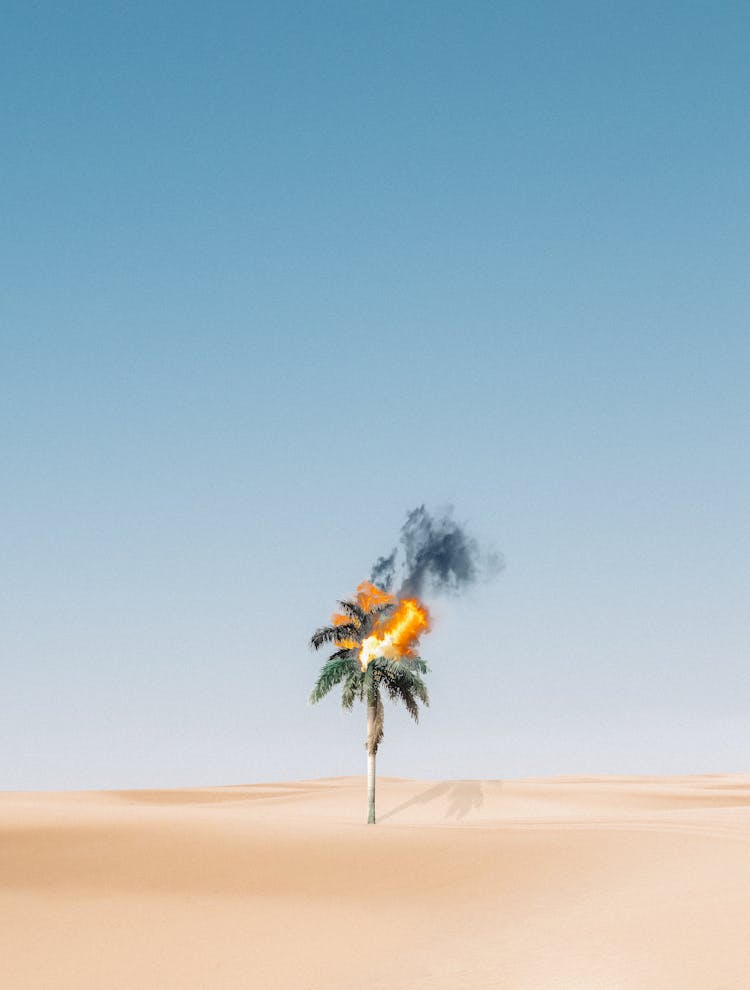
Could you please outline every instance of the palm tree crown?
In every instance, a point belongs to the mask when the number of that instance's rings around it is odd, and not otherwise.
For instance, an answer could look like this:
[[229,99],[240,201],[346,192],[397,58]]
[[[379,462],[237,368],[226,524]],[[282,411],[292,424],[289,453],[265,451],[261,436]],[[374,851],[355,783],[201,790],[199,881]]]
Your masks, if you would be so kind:
[[428,672],[427,664],[418,656],[407,655],[394,659],[379,655],[363,665],[360,661],[360,648],[376,627],[395,607],[392,598],[373,586],[368,586],[375,594],[366,591],[358,594],[358,601],[339,601],[341,613],[333,616],[333,624],[316,629],[309,644],[316,650],[328,644],[337,647],[329,656],[322,668],[310,696],[311,703],[317,703],[337,685],[342,684],[341,702],[344,709],[351,710],[357,699],[367,705],[368,801],[368,823],[375,823],[374,787],[375,783],[375,756],[383,736],[384,711],[383,692],[394,702],[401,702],[416,723],[419,717],[419,703],[429,706],[427,687],[420,676]]

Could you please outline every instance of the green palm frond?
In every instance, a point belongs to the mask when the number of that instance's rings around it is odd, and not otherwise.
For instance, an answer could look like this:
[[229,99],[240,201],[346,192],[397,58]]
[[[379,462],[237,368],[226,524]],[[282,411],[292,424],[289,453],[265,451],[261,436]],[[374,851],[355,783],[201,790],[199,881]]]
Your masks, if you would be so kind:
[[418,723],[419,719],[419,707],[412,691],[405,685],[401,685],[398,690],[398,700],[400,700],[413,720]]
[[426,687],[421,680],[395,676],[391,677],[384,676],[382,681],[392,702],[401,702],[416,723],[419,719],[419,712],[418,701],[422,702],[425,706],[429,706],[429,702]]
[[430,703],[428,689],[424,682],[418,674],[410,672],[402,671],[398,681],[399,685],[401,685],[417,698],[425,707],[429,707]]
[[309,699],[312,704],[317,703],[348,675],[354,674],[360,667],[352,650],[341,650],[331,656],[322,668]]
[[343,685],[341,701],[342,708],[346,710],[351,710],[355,700],[362,700],[362,673],[358,663],[355,668],[347,675]]
[[400,690],[402,686],[407,689],[425,706],[429,706],[429,697],[426,685],[420,675],[421,669],[427,669],[427,665],[419,659],[417,667],[416,658],[408,658],[396,661],[381,658],[373,662],[382,680]]
[[[337,661],[345,658],[350,660],[354,659],[356,655],[356,651],[350,648],[341,648],[330,655],[326,661],[326,666],[333,661]],[[355,667],[359,668],[358,662]]]
[[429,668],[426,662],[420,657],[410,657],[400,661],[399,662],[400,664],[420,674],[425,674],[429,673]]

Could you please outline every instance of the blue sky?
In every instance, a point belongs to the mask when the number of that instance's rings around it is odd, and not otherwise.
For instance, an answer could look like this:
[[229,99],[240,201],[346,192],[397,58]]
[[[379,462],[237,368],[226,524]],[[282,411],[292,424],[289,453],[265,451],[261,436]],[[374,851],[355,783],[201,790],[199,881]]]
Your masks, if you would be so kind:
[[310,633],[392,544],[408,507],[446,505],[506,556],[505,573],[460,601],[435,602],[437,626],[422,650],[431,665],[432,706],[418,729],[391,711],[378,764],[384,773],[438,778],[590,772],[699,772],[746,769],[750,745],[747,600],[750,570],[748,250],[750,246],[749,9],[741,3],[476,3],[7,4],[0,48],[0,215],[0,583],[0,656],[4,701],[0,732],[0,788],[86,787],[235,782],[361,772],[364,716],[305,704],[320,661],[305,646]]

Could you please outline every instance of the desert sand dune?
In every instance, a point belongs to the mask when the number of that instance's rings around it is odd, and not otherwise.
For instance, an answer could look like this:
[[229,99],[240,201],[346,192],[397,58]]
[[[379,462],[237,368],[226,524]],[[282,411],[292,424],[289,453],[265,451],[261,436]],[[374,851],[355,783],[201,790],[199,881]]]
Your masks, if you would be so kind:
[[750,776],[667,777],[572,777],[522,781],[378,781],[378,827],[364,826],[365,796],[362,778],[182,790],[0,794],[0,987],[7,988],[109,988],[259,988],[399,990],[486,988],[557,990],[750,989]]

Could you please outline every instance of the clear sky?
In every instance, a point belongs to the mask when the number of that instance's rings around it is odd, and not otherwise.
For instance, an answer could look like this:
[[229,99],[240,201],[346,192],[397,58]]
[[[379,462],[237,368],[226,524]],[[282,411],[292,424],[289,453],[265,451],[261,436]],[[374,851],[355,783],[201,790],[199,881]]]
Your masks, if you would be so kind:
[[383,773],[438,778],[597,772],[700,772],[750,769],[749,579],[750,9],[746,3],[363,3],[5,3],[0,48],[0,669],[0,789],[225,783],[362,772],[365,713],[341,714],[334,699],[312,709],[306,699],[321,661],[305,645],[312,631],[391,546],[408,507],[456,505],[456,516],[506,555],[505,573],[461,600],[437,604],[435,630],[425,644],[433,703],[419,728],[390,710],[378,764]]

